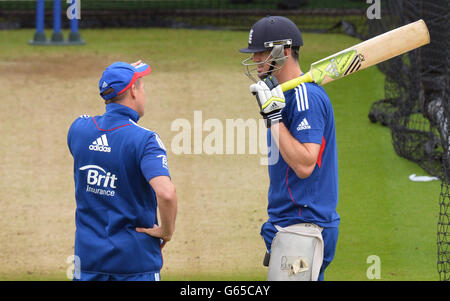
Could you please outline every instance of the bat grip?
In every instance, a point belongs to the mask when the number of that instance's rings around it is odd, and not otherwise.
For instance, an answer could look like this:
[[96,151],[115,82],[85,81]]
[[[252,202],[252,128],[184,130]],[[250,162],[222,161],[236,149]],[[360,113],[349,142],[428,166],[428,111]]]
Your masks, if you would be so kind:
[[313,82],[313,79],[310,72],[307,72],[301,76],[288,81],[281,84],[282,91],[285,92],[292,89],[296,87],[302,83],[307,82]]

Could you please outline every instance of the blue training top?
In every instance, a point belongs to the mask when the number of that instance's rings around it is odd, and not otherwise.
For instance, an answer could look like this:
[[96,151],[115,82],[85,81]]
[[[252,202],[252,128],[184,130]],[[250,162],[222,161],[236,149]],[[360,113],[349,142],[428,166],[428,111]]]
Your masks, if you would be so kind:
[[[315,143],[321,145],[316,165],[311,175],[305,179],[300,179],[280,155],[277,163],[268,166],[270,182],[268,194],[268,212],[269,218],[268,223],[263,225],[261,233],[269,248],[275,232],[273,225],[284,227],[294,224],[308,222],[324,227],[335,227],[339,225],[340,218],[336,210],[338,199],[338,174],[337,153],[334,116],[331,103],[323,88],[314,83],[303,83],[295,88],[285,92],[286,105],[282,112],[283,123],[293,136],[302,143]],[[271,133],[268,129],[268,146],[271,142]],[[275,144],[274,148],[279,151]]]
[[74,159],[75,196],[77,205],[76,212],[75,254],[80,258],[81,272],[120,274],[129,274],[151,272],[159,272],[162,266],[162,256],[160,248],[160,239],[135,231],[136,227],[152,227],[157,223],[157,198],[149,182],[155,176],[170,176],[167,164],[166,149],[157,134],[138,125],[139,114],[132,109],[116,103],[106,104],[105,115],[93,117],[86,115],[81,116],[74,121],[69,130],[67,140],[70,151]]

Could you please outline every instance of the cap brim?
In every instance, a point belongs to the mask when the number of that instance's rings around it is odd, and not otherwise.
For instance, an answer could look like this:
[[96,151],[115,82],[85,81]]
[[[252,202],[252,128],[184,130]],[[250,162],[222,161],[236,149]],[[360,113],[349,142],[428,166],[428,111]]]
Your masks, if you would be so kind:
[[151,68],[148,64],[142,63],[136,66],[135,67],[136,71],[135,76],[138,78],[145,76],[151,73]]
[[151,73],[151,68],[148,64],[142,63],[134,67],[136,70],[131,80],[127,86],[117,93],[117,95],[120,95],[121,94],[129,88],[135,83],[137,79],[145,76]]
[[263,52],[268,50],[270,49],[264,48],[243,48],[239,50],[242,53],[252,53]]

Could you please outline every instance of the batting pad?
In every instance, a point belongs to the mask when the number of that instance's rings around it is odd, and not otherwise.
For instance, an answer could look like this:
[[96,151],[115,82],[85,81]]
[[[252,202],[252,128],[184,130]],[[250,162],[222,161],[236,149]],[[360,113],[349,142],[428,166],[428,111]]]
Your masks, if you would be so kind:
[[268,281],[317,281],[323,260],[324,245],[321,233],[322,229],[316,225],[312,224],[297,224],[284,228],[276,226],[278,232],[273,240],[271,248],[271,253],[268,271]]

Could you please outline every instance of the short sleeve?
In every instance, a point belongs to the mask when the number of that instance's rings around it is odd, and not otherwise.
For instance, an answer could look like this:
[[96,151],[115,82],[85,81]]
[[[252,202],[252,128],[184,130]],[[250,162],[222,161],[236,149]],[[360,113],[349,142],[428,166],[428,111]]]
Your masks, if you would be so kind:
[[170,177],[168,166],[166,150],[158,134],[154,133],[149,137],[144,149],[143,154],[140,164],[140,168],[147,182],[153,178],[157,176],[166,176]]
[[312,143],[321,144],[325,129],[327,117],[327,111],[325,105],[327,98],[326,94],[316,91],[315,87],[303,84],[295,88],[295,93],[292,94],[291,109],[289,113],[290,117],[290,122],[289,129],[291,133],[296,139],[302,143]]

